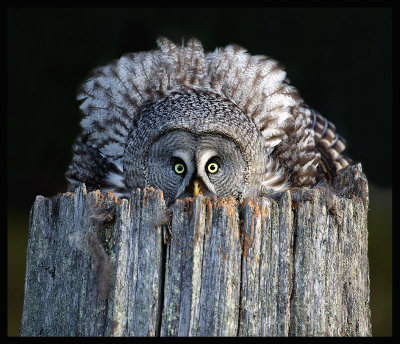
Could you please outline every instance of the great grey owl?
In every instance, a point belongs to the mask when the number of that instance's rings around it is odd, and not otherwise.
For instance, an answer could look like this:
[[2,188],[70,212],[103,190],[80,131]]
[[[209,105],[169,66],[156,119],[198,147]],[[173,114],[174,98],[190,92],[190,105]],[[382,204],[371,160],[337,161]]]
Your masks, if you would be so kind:
[[335,126],[305,104],[294,87],[290,85],[283,68],[274,60],[265,56],[251,56],[240,46],[230,45],[206,54],[199,40],[192,39],[180,47],[163,37],[157,40],[159,50],[127,54],[108,65],[97,68],[83,86],[78,96],[84,116],[81,122],[82,131],[73,148],[73,158],[66,175],[71,187],[83,182],[91,190],[112,191],[119,196],[129,196],[132,189],[151,186],[162,190],[168,205],[177,199],[198,194],[235,197],[241,199],[247,196],[257,196],[266,190],[280,191],[314,185],[323,180],[331,181],[338,171],[348,166],[351,160],[341,155],[346,143],[335,131]]

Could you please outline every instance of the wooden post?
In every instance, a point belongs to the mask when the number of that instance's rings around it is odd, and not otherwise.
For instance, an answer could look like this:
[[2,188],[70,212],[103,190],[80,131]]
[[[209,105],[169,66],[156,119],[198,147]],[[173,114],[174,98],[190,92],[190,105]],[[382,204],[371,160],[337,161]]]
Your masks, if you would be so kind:
[[20,336],[371,336],[369,300],[369,269],[367,251],[368,184],[359,164],[343,172],[334,182],[334,192],[328,188],[303,189],[296,193],[284,192],[261,198],[248,198],[240,205],[232,198],[209,199],[200,195],[194,199],[179,200],[170,209],[166,209],[161,191],[148,188],[133,191],[131,199],[118,199],[110,193],[86,192],[84,185],[73,192],[51,198],[37,197],[31,211],[23,314]]

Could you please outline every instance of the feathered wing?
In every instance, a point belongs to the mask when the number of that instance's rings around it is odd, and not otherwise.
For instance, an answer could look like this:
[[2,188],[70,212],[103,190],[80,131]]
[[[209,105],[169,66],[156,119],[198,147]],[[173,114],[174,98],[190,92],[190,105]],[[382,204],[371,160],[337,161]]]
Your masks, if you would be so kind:
[[346,148],[346,142],[336,131],[335,125],[315,111],[311,109],[311,117],[312,121],[311,128],[313,130],[315,139],[316,149],[321,155],[319,166],[318,165],[317,181],[324,180],[332,181],[337,174],[337,172],[347,167],[352,163],[351,159],[341,154]]
[[[84,182],[91,188],[100,188],[104,190],[112,190],[120,196],[129,193],[124,182],[123,160],[125,147],[130,133],[140,118],[140,108],[147,104],[156,102],[175,92],[184,92],[188,90],[198,90],[216,93],[236,104],[242,111],[254,121],[265,141],[265,150],[268,157],[262,181],[263,186],[277,190],[282,190],[295,186],[299,187],[316,183],[317,167],[322,171],[331,167],[337,168],[346,164],[331,151],[341,152],[344,148],[343,140],[330,141],[332,129],[331,125],[325,132],[320,131],[320,116],[313,125],[312,112],[305,106],[296,89],[286,81],[286,73],[277,61],[265,56],[251,56],[241,46],[231,45],[205,54],[201,43],[193,38],[180,47],[165,38],[157,39],[159,49],[153,51],[127,54],[110,64],[94,70],[93,74],[82,87],[78,97],[82,102],[80,108],[84,115],[81,122],[82,132],[74,147],[74,156],[66,175],[71,184]],[[318,167],[321,159],[322,165]]]

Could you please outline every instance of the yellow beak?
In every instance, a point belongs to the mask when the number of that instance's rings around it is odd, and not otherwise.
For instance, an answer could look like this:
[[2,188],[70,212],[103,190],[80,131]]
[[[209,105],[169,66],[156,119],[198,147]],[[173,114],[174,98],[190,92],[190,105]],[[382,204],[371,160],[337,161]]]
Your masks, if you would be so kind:
[[201,191],[201,186],[200,188],[199,182],[198,180],[194,180],[194,189],[193,193],[195,198]]

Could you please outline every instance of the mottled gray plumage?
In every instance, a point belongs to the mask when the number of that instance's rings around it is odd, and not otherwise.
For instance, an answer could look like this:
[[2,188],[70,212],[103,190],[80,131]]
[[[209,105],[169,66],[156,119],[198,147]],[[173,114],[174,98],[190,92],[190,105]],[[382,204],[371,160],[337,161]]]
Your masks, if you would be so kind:
[[322,180],[331,180],[338,171],[348,166],[350,160],[340,155],[345,147],[344,140],[336,134],[334,125],[303,103],[296,89],[287,82],[285,70],[274,60],[265,56],[251,56],[241,47],[233,44],[206,54],[200,42],[193,38],[180,47],[164,38],[157,40],[159,50],[128,54],[106,66],[95,69],[93,74],[83,86],[78,98],[83,101],[80,107],[85,116],[81,122],[82,132],[74,146],[74,156],[66,176],[72,186],[83,181],[89,189],[113,190],[118,196],[128,196],[132,189],[150,186],[162,189],[168,203],[172,203],[175,199],[193,195],[195,183],[203,194],[210,195],[243,197],[260,194],[261,190],[279,191],[314,185]]

